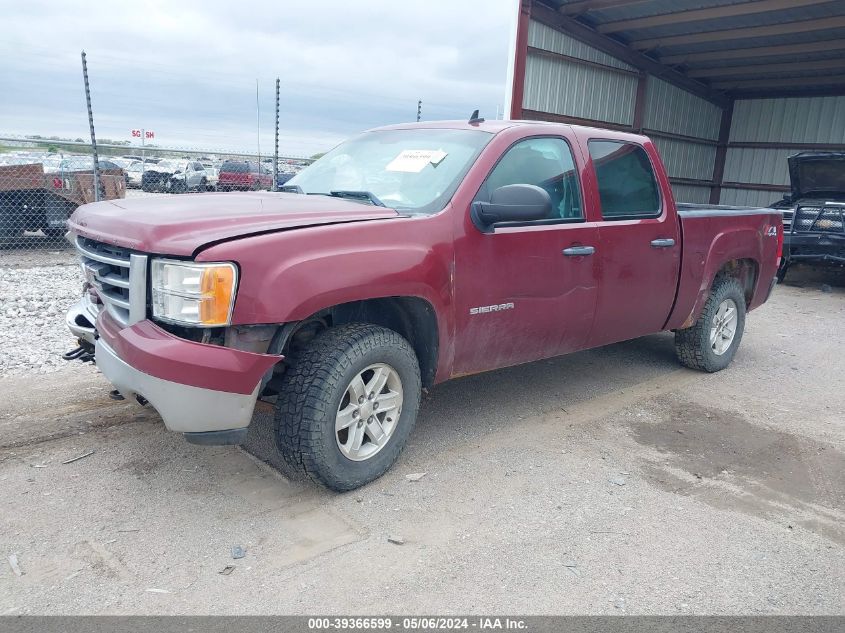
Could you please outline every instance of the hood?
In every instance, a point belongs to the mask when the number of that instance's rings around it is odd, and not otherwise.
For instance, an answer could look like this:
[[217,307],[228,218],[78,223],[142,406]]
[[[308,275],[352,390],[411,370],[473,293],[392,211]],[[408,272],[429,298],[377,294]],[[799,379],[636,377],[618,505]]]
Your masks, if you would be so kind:
[[789,157],[788,161],[793,201],[811,197],[830,197],[836,199],[845,199],[845,152],[802,152]]
[[241,193],[215,193],[159,196],[146,198],[121,199],[84,205],[78,208],[68,222],[70,230],[92,239],[144,252],[182,256],[190,256],[206,244],[253,234],[310,226],[400,217],[396,210],[325,196],[314,196],[291,193],[245,192]]

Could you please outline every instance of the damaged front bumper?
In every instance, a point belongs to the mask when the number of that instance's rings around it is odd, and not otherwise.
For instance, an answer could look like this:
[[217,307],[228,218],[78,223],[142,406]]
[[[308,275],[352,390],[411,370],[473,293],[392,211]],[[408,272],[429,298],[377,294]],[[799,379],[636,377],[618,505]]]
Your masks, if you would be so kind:
[[67,313],[68,328],[84,342],[94,344],[96,365],[123,397],[149,403],[161,416],[167,429],[184,434],[188,441],[200,444],[235,444],[244,442],[264,375],[272,366],[281,360],[281,356],[257,353],[185,340],[169,333],[148,319],[122,328],[106,310],[96,313],[96,304],[88,305],[84,297]]
[[83,295],[66,313],[66,325],[71,332],[80,342],[80,344],[86,343],[92,346],[95,344],[95,337],[96,333],[95,326],[97,318],[102,306],[95,303],[96,297],[86,290]]
[[[258,385],[248,394],[240,394],[211,390],[164,379],[139,371],[125,361],[100,337],[95,344],[95,361],[98,368],[124,398],[144,398],[161,416],[167,429],[184,433],[187,439],[196,443],[237,444],[244,442],[257,397]],[[219,441],[213,442],[206,441],[212,436],[206,434],[211,434]]]

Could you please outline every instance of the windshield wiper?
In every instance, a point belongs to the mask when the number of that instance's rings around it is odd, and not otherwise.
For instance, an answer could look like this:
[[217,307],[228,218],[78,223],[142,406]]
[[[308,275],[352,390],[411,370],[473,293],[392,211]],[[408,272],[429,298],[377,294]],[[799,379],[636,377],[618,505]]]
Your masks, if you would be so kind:
[[286,192],[309,195],[317,195],[335,197],[357,201],[364,201],[368,202],[374,206],[387,207],[377,196],[372,193],[367,191],[341,190],[333,190],[328,193],[316,192],[306,192],[298,185],[283,185],[278,188],[278,192]]
[[305,193],[303,189],[298,185],[283,185],[277,188],[277,192],[287,192],[301,194]]
[[368,191],[340,190],[331,190],[329,196],[360,201],[369,201],[372,205],[382,207],[386,206],[381,200],[372,193]]

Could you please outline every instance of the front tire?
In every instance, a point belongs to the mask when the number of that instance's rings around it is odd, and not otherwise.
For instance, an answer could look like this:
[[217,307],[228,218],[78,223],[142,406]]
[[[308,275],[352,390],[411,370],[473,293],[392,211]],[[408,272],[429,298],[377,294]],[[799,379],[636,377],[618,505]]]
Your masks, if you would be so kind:
[[676,331],[675,336],[675,347],[677,356],[681,363],[690,368],[713,373],[721,370],[728,366],[733,359],[743,335],[746,315],[746,304],[743,290],[736,278],[721,276],[716,279],[700,316],[692,327]]
[[293,355],[275,406],[275,431],[277,448],[290,470],[308,475],[311,479],[335,491],[348,491],[375,480],[390,468],[399,456],[416,421],[421,393],[419,365],[413,349],[404,338],[392,330],[367,324],[349,324],[325,330]]

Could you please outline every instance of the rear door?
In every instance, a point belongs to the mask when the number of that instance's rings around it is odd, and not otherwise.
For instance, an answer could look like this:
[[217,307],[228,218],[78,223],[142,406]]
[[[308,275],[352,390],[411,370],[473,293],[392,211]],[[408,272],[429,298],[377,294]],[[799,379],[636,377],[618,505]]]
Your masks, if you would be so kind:
[[601,221],[599,228],[601,251],[598,255],[602,272],[597,298],[595,319],[589,343],[591,347],[633,338],[662,330],[674,302],[680,265],[681,248],[679,227],[672,200],[663,197],[655,174],[654,161],[659,160],[656,153],[650,155],[646,148],[634,142],[605,139],[590,139],[587,144],[587,152],[594,176],[591,180],[597,191],[593,198],[599,206]]

